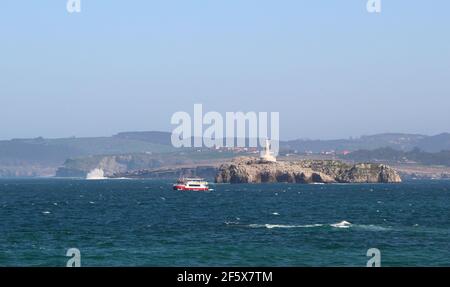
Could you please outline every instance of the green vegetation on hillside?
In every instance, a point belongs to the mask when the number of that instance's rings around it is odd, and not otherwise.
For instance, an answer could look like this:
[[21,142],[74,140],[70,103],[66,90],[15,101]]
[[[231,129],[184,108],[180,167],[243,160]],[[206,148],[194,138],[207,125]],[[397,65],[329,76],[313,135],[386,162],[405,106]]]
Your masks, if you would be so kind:
[[370,150],[361,150],[353,152],[345,156],[341,156],[345,159],[350,160],[357,162],[379,161],[383,162],[394,163],[415,163],[425,165],[435,165],[450,166],[450,151],[443,151],[435,153],[430,153],[422,151],[417,148],[411,151],[407,152],[395,150],[391,148],[380,148],[382,149]]

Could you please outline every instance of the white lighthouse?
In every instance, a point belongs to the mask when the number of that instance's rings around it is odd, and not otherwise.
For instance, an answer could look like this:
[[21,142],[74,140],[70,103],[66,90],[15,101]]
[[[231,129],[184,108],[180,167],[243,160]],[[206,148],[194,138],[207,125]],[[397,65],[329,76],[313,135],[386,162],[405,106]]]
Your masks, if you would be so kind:
[[270,141],[269,139],[266,139],[265,144],[264,150],[261,154],[261,160],[269,162],[276,162],[276,158],[270,150],[271,146]]

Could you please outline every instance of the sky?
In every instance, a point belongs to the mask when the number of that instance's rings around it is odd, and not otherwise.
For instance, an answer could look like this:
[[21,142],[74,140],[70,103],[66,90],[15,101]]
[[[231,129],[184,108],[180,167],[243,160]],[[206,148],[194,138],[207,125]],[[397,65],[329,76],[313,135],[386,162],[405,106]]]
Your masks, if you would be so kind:
[[194,104],[203,104],[204,111],[233,112],[280,112],[280,139],[310,138],[329,139],[389,132],[432,134],[450,131],[450,0],[382,0],[382,13],[367,13],[366,0],[102,0],[81,0],[81,13],[67,13],[65,0],[1,0],[0,9],[0,139],[39,137],[108,136],[122,131],[173,130],[170,120],[175,111],[183,111],[193,114]]

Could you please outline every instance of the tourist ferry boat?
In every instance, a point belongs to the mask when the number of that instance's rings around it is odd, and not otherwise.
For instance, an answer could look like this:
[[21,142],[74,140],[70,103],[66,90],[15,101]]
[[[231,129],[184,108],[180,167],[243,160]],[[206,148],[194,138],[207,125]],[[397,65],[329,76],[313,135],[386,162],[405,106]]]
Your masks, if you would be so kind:
[[173,185],[173,189],[175,190],[184,191],[211,191],[211,190],[207,181],[201,178],[180,178],[182,179],[178,179],[177,183]]

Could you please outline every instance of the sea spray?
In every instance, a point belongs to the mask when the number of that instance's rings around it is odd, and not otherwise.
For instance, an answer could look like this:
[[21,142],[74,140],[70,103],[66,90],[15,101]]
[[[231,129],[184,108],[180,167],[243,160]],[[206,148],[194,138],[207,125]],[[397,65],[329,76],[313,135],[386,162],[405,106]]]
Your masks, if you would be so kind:
[[106,177],[104,175],[104,171],[102,169],[98,168],[92,170],[86,175],[86,179],[89,180],[97,180],[106,179]]

